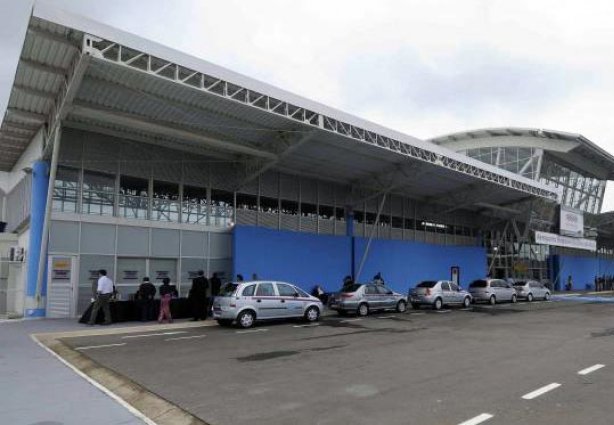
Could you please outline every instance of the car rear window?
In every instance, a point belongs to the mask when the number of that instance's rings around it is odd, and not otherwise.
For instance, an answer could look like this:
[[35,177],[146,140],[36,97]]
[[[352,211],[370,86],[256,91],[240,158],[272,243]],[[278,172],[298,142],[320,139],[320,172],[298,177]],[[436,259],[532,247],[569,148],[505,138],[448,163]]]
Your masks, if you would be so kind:
[[433,288],[437,283],[437,281],[424,281],[415,286],[418,288]]
[[477,281],[473,281],[469,286],[471,288],[483,288],[487,287],[487,282],[484,280],[475,280]]
[[343,289],[342,292],[348,293],[349,292],[355,292],[363,285],[359,284],[354,284],[348,287]]
[[221,287],[220,291],[219,296],[224,297],[229,297],[233,295],[236,290],[238,286],[238,284],[234,283],[227,283]]

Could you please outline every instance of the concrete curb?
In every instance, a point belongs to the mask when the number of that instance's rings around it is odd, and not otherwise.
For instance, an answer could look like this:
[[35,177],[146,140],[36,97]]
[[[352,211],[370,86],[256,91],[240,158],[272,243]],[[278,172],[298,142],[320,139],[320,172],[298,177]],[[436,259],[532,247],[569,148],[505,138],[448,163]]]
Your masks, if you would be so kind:
[[31,338],[38,344],[52,355],[90,383],[126,408],[137,417],[149,425],[211,425],[124,376],[103,366],[81,353],[64,344],[59,338],[99,335],[122,334],[127,333],[191,327],[190,328],[213,326],[218,325],[214,321],[209,322],[179,323],[164,325],[156,325],[63,332],[32,334]]

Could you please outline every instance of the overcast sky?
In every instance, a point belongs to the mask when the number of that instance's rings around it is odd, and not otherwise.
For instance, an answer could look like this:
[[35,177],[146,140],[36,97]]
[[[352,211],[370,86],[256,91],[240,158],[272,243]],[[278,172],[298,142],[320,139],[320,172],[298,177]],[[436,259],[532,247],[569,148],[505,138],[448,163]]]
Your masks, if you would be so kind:
[[[580,133],[614,154],[614,121],[610,115],[614,109],[614,2],[594,0],[573,1],[557,0],[402,0],[354,1],[314,0],[172,0],[55,0],[60,7],[153,40],[318,101],[420,138],[428,138],[452,132],[486,127],[511,126],[544,128]],[[0,112],[5,109],[32,4],[32,0],[0,0]],[[614,184],[610,184],[604,210],[614,210]]]

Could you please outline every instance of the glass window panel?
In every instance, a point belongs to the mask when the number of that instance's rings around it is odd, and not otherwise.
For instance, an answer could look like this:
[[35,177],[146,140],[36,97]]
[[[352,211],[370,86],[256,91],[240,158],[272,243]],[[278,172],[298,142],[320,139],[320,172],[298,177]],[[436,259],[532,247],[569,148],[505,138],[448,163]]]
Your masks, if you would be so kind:
[[184,186],[183,191],[182,222],[186,223],[201,224],[206,224],[207,212],[208,208],[207,203],[207,192],[206,188],[190,186]]
[[52,207],[53,211],[70,212],[74,213],[77,212],[78,187],[79,185],[79,169],[68,167],[58,166],[54,187]]
[[148,189],[149,182],[145,179],[138,178],[127,176],[121,176],[120,181],[119,208],[119,215],[126,218],[147,219],[147,215],[149,202]]
[[160,221],[177,222],[179,221],[179,211],[180,207],[179,202],[179,185],[175,183],[164,182],[160,181],[154,181],[153,197],[152,204],[152,220]]
[[82,207],[82,213],[86,214],[107,215],[113,215],[115,184],[115,176],[110,174],[85,170],[83,176]]
[[209,224],[218,227],[228,227],[232,225],[234,202],[234,196],[233,192],[218,190],[212,190],[211,195],[211,219]]

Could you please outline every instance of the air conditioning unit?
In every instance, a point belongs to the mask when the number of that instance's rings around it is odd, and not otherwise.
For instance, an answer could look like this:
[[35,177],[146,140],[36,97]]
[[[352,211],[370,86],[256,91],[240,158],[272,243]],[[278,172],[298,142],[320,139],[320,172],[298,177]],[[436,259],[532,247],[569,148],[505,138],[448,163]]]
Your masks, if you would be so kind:
[[25,250],[23,247],[15,246],[11,246],[9,252],[9,261],[16,262],[24,262]]

